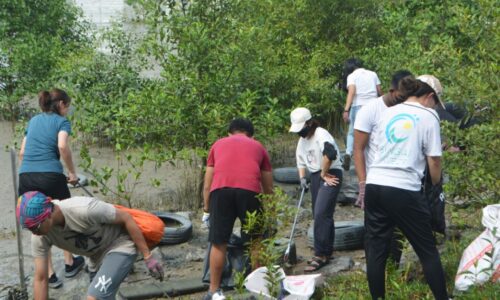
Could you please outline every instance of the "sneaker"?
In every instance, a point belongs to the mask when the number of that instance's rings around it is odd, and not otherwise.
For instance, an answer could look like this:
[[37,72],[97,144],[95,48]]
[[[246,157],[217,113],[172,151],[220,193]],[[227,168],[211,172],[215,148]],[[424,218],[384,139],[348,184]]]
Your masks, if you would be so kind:
[[226,299],[224,295],[223,294],[221,289],[218,289],[215,293],[209,292],[201,299],[206,300],[224,300]]
[[51,288],[56,289],[62,286],[63,284],[62,280],[59,279],[55,273],[53,273],[50,277],[48,281],[48,286]]
[[82,270],[85,265],[85,262],[83,257],[81,256],[77,256],[73,258],[73,264],[71,265],[65,265],[65,277],[67,278],[71,278],[77,275],[80,270]]
[[212,296],[212,300],[224,300],[227,298],[223,295],[222,290],[218,289]]
[[349,154],[345,154],[343,158],[342,166],[345,171],[349,171],[350,167],[351,160],[351,156]]

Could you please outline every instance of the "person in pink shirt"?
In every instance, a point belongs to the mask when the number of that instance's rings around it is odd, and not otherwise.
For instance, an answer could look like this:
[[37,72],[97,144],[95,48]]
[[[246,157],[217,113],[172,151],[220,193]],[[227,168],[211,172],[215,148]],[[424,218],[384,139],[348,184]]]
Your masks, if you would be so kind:
[[[269,156],[266,150],[258,141],[253,138],[254,130],[252,123],[247,119],[236,118],[229,125],[229,136],[220,139],[213,144],[208,155],[203,194],[204,202],[204,211],[202,222],[209,226],[209,240],[211,244],[210,257],[210,284],[209,291],[203,299],[225,299],[220,288],[221,277],[226,257],[227,244],[231,235],[236,218],[240,219],[242,226],[246,221],[246,213],[261,210],[260,200],[256,197],[259,193],[271,194],[273,189],[272,169]],[[243,242],[250,237],[242,231]]]

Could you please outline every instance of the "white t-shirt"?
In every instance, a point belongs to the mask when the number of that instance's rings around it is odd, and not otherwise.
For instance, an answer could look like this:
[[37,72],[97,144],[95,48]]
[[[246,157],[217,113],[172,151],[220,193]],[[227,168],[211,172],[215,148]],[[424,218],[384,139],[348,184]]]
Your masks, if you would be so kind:
[[359,68],[348,75],[347,80],[347,88],[351,85],[355,85],[356,91],[353,100],[352,106],[359,106],[366,105],[369,101],[374,99],[378,97],[377,89],[377,85],[380,85],[381,83],[376,73],[372,71],[363,68]]
[[312,173],[319,171],[321,171],[321,165],[323,158],[324,143],[327,142],[331,143],[335,148],[337,152],[337,159],[331,163],[330,169],[341,169],[340,152],[338,147],[334,139],[330,133],[326,130],[318,126],[315,131],[314,135],[308,139],[300,137],[296,150],[296,159],[298,168],[306,168]]
[[436,112],[417,103],[406,103],[385,109],[380,118],[375,133],[375,142],[377,149],[373,162],[368,171],[366,183],[394,187],[419,192],[426,163],[426,156],[442,156],[439,119]]
[[371,101],[360,109],[356,116],[354,127],[355,130],[358,130],[369,134],[369,140],[365,148],[365,164],[367,172],[373,161],[377,147],[375,139],[375,134],[377,127],[377,123],[380,119],[381,114],[388,108],[385,103],[382,96],[375,100]]
[[65,219],[65,226],[53,226],[48,234],[43,236],[32,235],[31,241],[33,257],[46,257],[51,245],[67,250],[72,253],[89,257],[91,265],[89,267],[94,271],[96,266],[100,264],[105,254],[109,252],[118,252],[130,254],[136,253],[136,248],[123,226],[112,224],[115,220],[116,208],[111,204],[89,197],[73,197],[63,201],[53,200],[53,203],[59,207]]

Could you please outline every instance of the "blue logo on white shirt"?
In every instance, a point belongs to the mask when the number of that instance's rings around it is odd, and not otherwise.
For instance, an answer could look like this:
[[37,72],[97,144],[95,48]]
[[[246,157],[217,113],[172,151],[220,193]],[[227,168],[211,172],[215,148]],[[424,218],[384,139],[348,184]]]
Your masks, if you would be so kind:
[[389,143],[399,143],[403,142],[408,139],[411,133],[416,126],[417,120],[419,119],[409,114],[404,113],[396,115],[392,118],[386,127],[385,134],[387,139]]

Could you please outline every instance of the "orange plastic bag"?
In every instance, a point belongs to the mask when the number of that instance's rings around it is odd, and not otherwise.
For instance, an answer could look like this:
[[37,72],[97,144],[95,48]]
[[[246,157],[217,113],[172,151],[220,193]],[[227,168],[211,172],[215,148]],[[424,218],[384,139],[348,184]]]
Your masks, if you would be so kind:
[[117,208],[130,214],[140,229],[144,237],[149,248],[151,249],[159,243],[162,238],[164,234],[164,229],[165,225],[163,221],[158,217],[148,212],[136,209],[133,209],[119,205],[113,205]]

